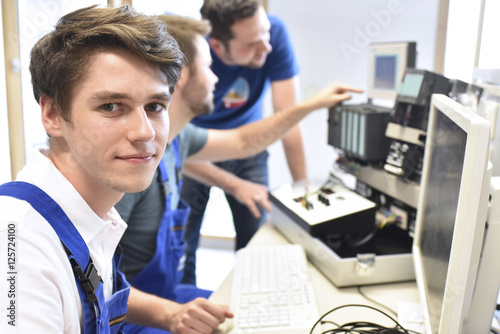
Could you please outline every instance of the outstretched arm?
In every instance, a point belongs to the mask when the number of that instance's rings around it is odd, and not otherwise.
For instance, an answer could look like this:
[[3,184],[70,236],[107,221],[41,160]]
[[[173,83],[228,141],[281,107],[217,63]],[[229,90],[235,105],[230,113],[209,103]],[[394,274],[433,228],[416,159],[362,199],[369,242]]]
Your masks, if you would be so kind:
[[183,172],[190,177],[208,186],[216,186],[235,197],[241,204],[246,205],[251,212],[256,218],[260,218],[260,212],[257,205],[262,206],[268,213],[272,207],[268,198],[268,194],[267,187],[263,185],[242,179],[235,175],[209,162],[193,162],[184,164]]
[[189,157],[190,161],[201,160],[208,160],[217,161],[244,158],[255,154],[263,150],[268,146],[280,138],[285,134],[304,117],[311,112],[318,109],[334,106],[343,101],[351,98],[351,92],[362,92],[362,90],[342,84],[335,83],[330,85],[318,94],[298,104],[264,119],[245,125],[235,129],[225,130],[209,130],[207,142],[205,146],[195,154]]
[[218,305],[211,302],[204,298],[198,298],[186,304],[179,304],[172,301],[142,292],[134,288],[131,288],[129,299],[127,318],[127,322],[134,323],[140,325],[168,330],[173,334],[188,333],[211,333],[224,321],[226,317],[232,318],[233,314],[226,305]]

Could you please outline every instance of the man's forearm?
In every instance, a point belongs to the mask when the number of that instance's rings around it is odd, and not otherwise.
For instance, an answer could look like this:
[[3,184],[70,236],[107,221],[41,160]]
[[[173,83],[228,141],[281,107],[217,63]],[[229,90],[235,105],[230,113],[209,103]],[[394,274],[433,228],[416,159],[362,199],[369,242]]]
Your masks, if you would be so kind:
[[[126,321],[132,323],[139,325],[169,330],[170,322],[172,316],[165,313],[169,310],[175,310],[180,305],[167,299],[163,299],[156,296],[145,293],[132,287],[131,287],[128,306],[127,317]],[[152,310],[156,310],[153,313]]]
[[282,139],[285,154],[289,168],[293,181],[298,181],[307,179],[307,166],[305,157],[305,153],[300,126],[301,125],[297,125],[291,129]]
[[305,101],[284,111],[276,113],[268,117],[258,121],[244,125],[235,129],[225,130],[209,130],[209,134],[207,144],[203,149],[191,157],[193,161],[196,160],[206,160],[219,161],[233,159],[242,159],[257,154],[279,139],[290,130],[303,118],[308,114],[316,109],[316,105],[310,101]]
[[191,157],[192,161],[197,160],[208,160],[217,161],[242,158],[248,157],[262,151],[268,146],[280,138],[288,132],[304,117],[311,112],[320,108],[332,106],[351,97],[349,91],[360,91],[344,85],[333,84],[328,87],[316,95],[298,104],[275,113],[271,116],[261,120],[247,124],[238,128],[229,130],[209,130],[207,144],[198,152]]

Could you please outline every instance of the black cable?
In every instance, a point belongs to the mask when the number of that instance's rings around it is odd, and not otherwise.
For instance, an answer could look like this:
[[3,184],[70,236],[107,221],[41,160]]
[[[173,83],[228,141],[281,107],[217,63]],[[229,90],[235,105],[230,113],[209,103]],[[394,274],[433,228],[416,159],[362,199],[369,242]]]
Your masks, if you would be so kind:
[[344,239],[347,244],[351,249],[360,247],[366,244],[374,238],[377,233],[378,229],[374,228],[375,229],[366,234],[345,234]]
[[323,321],[324,318],[334,312],[343,308],[350,307],[361,307],[370,309],[378,312],[384,315],[397,325],[393,328],[384,327],[378,324],[367,322],[352,322],[339,326],[333,329],[329,329],[321,333],[324,334],[330,333],[332,334],[336,333],[369,334],[381,333],[388,334],[399,334],[403,333],[408,334],[417,332],[407,330],[396,320],[388,314],[383,311],[369,305],[350,304],[337,307],[323,314],[312,327],[309,334],[312,334],[318,324],[330,323],[335,324],[330,321]]
[[369,301],[370,301],[380,306],[389,311],[396,316],[397,316],[397,312],[391,308],[373,299],[366,294],[362,291],[362,286],[357,286],[357,290],[360,295]]
[[340,327],[340,325],[335,322],[326,320],[325,320],[320,323],[322,324],[329,323],[338,327]]

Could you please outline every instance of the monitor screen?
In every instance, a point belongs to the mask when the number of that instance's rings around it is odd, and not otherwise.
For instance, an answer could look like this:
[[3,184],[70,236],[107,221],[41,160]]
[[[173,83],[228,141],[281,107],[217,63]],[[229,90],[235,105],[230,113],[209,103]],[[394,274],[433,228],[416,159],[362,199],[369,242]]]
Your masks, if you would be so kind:
[[420,190],[413,252],[417,283],[426,320],[427,332],[431,334],[438,333],[464,333],[464,321],[469,314],[473,294],[477,277],[486,225],[490,177],[488,165],[490,123],[446,96],[434,94],[431,100],[431,107],[425,148],[424,163]]
[[402,79],[406,68],[415,68],[416,52],[416,42],[395,42],[391,43],[374,43],[370,45],[369,68],[368,98],[391,100],[395,100],[397,93],[398,87]]
[[375,58],[374,88],[379,89],[384,89],[395,90],[397,86],[397,65],[399,60],[398,55],[376,55]]
[[398,95],[402,96],[416,99],[421,89],[424,78],[424,73],[420,72],[413,73],[409,72],[403,78],[398,91]]

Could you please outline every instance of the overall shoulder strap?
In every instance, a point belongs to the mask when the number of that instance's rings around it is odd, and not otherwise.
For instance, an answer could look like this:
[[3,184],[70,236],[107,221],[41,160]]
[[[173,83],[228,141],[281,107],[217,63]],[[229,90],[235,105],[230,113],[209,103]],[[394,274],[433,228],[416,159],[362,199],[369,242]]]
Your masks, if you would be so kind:
[[74,226],[62,209],[53,199],[42,190],[36,186],[27,182],[16,181],[3,184],[0,187],[0,195],[10,196],[27,202],[41,215],[46,219],[53,228],[65,246],[77,259],[80,263],[88,263],[90,258],[87,246]]
[[181,169],[182,169],[180,158],[180,151],[178,139],[179,137],[177,136],[172,142],[172,144],[176,161],[176,169],[180,170]]
[[179,141],[178,140],[179,136],[177,136],[173,141],[172,143],[174,154],[176,161],[176,181],[178,185],[178,190],[179,192],[182,187],[182,167],[180,155]]
[[[75,277],[80,285],[80,295],[84,294],[85,298],[82,298],[82,304],[86,298],[91,310],[95,308],[91,306],[98,301],[96,294],[97,289],[102,280],[96,270],[90,257],[88,248],[83,239],[73,224],[59,205],[47,194],[43,190],[32,184],[25,182],[15,181],[0,185],[0,196],[10,196],[28,202],[53,228],[62,242],[71,263]],[[102,310],[102,306],[97,304],[98,310]],[[89,308],[84,306],[84,311]]]
[[[180,137],[175,137],[171,143],[167,145],[171,145],[174,154],[176,166],[176,171],[178,172],[183,169],[182,168],[180,159],[180,155],[178,139]],[[166,165],[165,158],[166,160],[166,155],[164,154],[158,168],[159,168],[161,176],[161,181],[164,182],[168,181],[168,174],[166,169]],[[178,176],[176,176],[177,178],[178,180]]]

